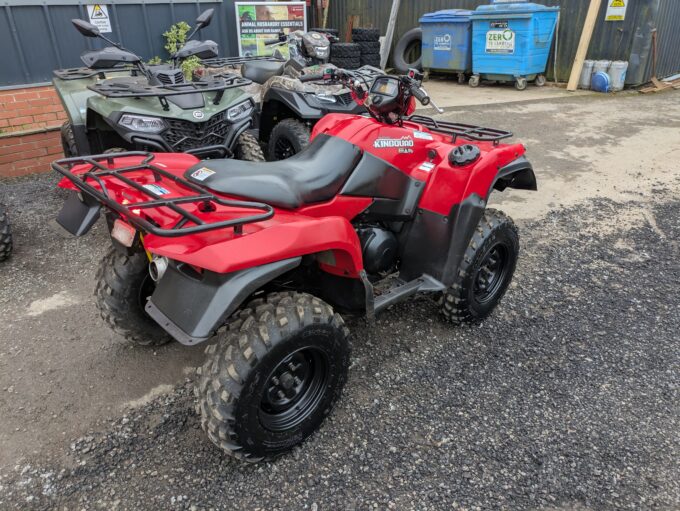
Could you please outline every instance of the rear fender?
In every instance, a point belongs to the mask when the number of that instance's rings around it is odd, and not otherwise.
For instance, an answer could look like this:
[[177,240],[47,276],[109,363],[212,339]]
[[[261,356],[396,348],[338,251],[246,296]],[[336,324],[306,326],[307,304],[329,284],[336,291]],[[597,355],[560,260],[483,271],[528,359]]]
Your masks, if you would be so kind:
[[315,218],[278,211],[272,220],[253,224],[244,228],[245,235],[236,235],[216,232],[178,238],[165,238],[150,234],[145,236],[145,246],[151,253],[217,273],[224,274],[252,267],[301,256],[333,253],[333,257],[325,257],[321,261],[324,270],[355,279],[363,268],[361,245],[355,230],[347,219],[339,216]]
[[301,261],[301,256],[225,274],[219,274],[207,271],[200,274],[187,265],[181,263],[171,262],[145,307],[146,311],[156,322],[179,342],[186,345],[193,345],[209,339],[215,332],[241,305],[250,295],[275,278],[297,267]]

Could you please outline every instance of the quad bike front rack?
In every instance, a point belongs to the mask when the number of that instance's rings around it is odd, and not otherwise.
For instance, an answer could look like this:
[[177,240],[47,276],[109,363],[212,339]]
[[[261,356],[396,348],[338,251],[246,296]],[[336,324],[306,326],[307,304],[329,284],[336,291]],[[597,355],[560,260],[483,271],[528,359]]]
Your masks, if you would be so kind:
[[406,120],[420,124],[434,131],[452,136],[452,142],[455,143],[459,137],[475,141],[493,142],[495,146],[502,140],[512,137],[514,133],[507,131],[493,128],[489,128],[445,121],[438,121],[426,116],[417,115],[413,115],[405,119]]
[[96,69],[92,69],[87,67],[69,68],[61,69],[53,71],[54,76],[62,80],[77,80],[95,77],[102,79],[106,79],[106,73],[113,73],[128,72],[132,76],[138,76],[139,74],[138,69],[129,65],[124,66],[116,66],[108,68]]
[[[267,220],[274,215],[274,207],[264,203],[220,198],[205,188],[175,175],[152,163],[155,154],[141,151],[131,151],[118,153],[60,159],[51,164],[52,168],[64,176],[85,194],[122,216],[130,223],[142,231],[163,237],[176,237],[227,228],[233,228],[235,234],[242,234],[243,225]],[[180,204],[198,203],[204,211],[215,211],[216,205],[263,211],[260,213],[234,219],[208,223],[180,206]],[[166,178],[193,193],[179,197],[163,198],[151,189],[126,176],[129,172],[149,171],[153,176],[156,183]],[[113,177],[131,188],[148,196],[151,200],[124,205],[112,199],[102,178]],[[167,207],[181,217],[178,221],[170,228],[160,227],[136,214],[132,210],[152,209]],[[110,167],[116,159],[125,157],[144,157],[140,163],[114,169]],[[86,172],[76,174],[72,172],[73,167],[84,164],[91,165]],[[101,190],[89,184],[88,180],[96,182]],[[193,222],[194,226],[184,227],[188,222]]]

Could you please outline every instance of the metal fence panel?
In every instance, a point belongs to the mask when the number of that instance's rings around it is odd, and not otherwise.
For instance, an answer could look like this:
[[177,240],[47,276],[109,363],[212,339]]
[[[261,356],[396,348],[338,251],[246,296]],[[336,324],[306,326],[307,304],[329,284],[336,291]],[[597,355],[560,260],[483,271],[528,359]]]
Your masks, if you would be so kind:
[[[0,0],[0,87],[50,82],[53,69],[82,66],[79,55],[85,50],[104,47],[106,43],[98,39],[85,38],[76,31],[69,21],[73,18],[87,19],[86,4],[81,0]],[[113,32],[107,35],[147,60],[155,56],[167,58],[163,34],[174,22],[185,21],[192,25],[198,14],[205,9],[214,8],[216,12],[210,26],[200,32],[199,38],[215,40],[219,44],[221,55],[234,55],[237,51],[233,1],[205,0],[116,0],[107,3]]]
[[[659,20],[659,75],[664,77],[680,70],[680,31],[672,29],[672,24],[680,19],[680,0],[629,0],[625,22],[604,22],[607,2],[603,2],[588,53],[589,59],[630,60],[630,70],[627,77],[627,84],[639,84],[649,79],[650,69],[651,31]],[[590,0],[532,0],[536,3],[553,6],[557,5],[561,7],[556,66],[557,76],[560,81],[568,81]],[[344,38],[348,15],[359,15],[361,26],[374,26],[386,31],[392,0],[331,0],[329,11],[329,26],[338,28]],[[408,30],[418,25],[418,19],[424,13],[453,8],[474,9],[479,5],[489,3],[489,0],[402,0],[397,21],[393,45]],[[552,55],[548,65],[548,75],[552,80],[554,62]]]

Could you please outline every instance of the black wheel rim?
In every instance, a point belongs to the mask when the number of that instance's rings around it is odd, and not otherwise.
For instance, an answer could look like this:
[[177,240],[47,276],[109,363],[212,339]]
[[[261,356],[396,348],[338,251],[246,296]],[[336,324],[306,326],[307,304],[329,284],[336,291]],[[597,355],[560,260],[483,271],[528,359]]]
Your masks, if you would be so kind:
[[501,289],[508,275],[510,258],[508,248],[502,244],[496,244],[489,248],[483,258],[474,277],[474,296],[476,301],[481,304],[485,304],[495,299]]
[[260,419],[263,426],[272,431],[285,431],[297,426],[312,414],[318,406],[323,396],[327,384],[329,365],[327,355],[317,348],[313,347],[305,347],[290,354],[276,366],[269,376],[265,385],[260,404]]
[[284,137],[281,137],[276,140],[274,150],[275,159],[279,160],[286,159],[296,154],[295,148],[292,142],[288,139]]

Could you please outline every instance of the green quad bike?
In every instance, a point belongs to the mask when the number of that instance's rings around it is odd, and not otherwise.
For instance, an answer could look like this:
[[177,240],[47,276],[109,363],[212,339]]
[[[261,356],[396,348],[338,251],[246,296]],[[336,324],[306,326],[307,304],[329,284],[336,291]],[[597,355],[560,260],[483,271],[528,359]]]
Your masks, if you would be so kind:
[[76,29],[86,37],[101,38],[112,46],[84,52],[80,57],[87,67],[55,70],[53,82],[69,119],[61,128],[63,150],[67,157],[129,150],[190,153],[202,159],[234,157],[241,160],[264,161],[264,155],[256,137],[250,131],[256,110],[252,96],[242,88],[252,82],[235,74],[223,74],[187,82],[180,65],[188,57],[209,58],[218,56],[218,45],[213,41],[190,40],[197,31],[210,23],[214,10],[210,8],[199,16],[186,44],[173,55],[170,64],[148,65],[138,56],[102,35],[95,25],[79,19],[71,20]]

